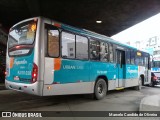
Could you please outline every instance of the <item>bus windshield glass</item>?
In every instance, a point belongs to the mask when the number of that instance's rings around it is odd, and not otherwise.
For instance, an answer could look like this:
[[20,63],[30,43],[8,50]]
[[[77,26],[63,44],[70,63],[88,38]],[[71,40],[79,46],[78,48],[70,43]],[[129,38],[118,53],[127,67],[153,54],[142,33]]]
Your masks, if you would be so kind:
[[153,67],[160,67],[160,61],[154,61],[153,63]]
[[33,21],[35,20],[32,20],[19,24],[11,29],[9,33],[8,44],[8,48],[9,48],[19,45],[29,45],[33,44],[35,37],[37,25],[37,22]]

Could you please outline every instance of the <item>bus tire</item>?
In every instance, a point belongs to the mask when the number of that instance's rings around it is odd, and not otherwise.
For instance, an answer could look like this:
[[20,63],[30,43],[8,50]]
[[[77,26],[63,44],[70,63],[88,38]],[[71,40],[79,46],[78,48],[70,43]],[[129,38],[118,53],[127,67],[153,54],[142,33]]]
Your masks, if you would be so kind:
[[154,87],[155,86],[152,80],[149,85],[150,87]]
[[144,76],[143,74],[140,78],[141,80],[142,86],[144,86]]
[[138,84],[138,86],[135,86],[135,90],[141,90],[141,88],[143,83],[141,82],[143,82],[142,79],[143,78],[140,78]]
[[100,78],[99,78],[96,83],[94,89],[94,96],[96,100],[98,100],[102,99],[106,96],[107,90],[107,85],[104,79]]

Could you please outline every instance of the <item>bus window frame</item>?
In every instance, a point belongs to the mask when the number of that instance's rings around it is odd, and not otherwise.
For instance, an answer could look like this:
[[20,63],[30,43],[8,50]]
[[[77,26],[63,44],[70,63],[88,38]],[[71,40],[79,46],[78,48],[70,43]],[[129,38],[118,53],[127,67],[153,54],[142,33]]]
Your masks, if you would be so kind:
[[[81,60],[88,61],[89,59],[89,38],[86,36],[80,34],[74,33],[75,35],[75,59],[77,60]],[[88,48],[88,52],[87,50],[88,54],[88,58],[86,59],[78,59],[76,53],[77,49],[76,51],[77,48],[76,43],[77,42],[76,35],[83,37],[85,37],[87,40]]]
[[[9,57],[21,57],[31,55],[31,54],[34,49],[36,41],[36,38],[38,34],[37,31],[38,33],[38,28],[37,30],[39,23],[40,25],[39,20],[38,20],[34,23],[36,23],[36,30],[34,38],[34,42],[33,40],[32,44],[23,44],[15,45],[9,48],[9,41],[7,41],[7,46],[8,52],[7,53]],[[29,52],[25,54],[15,55],[10,55],[9,52],[16,50],[23,50],[24,49],[29,49]],[[28,22],[35,21],[31,19],[31,20],[26,21],[18,24],[10,29],[9,32],[17,27],[18,26],[25,23],[30,23]],[[17,49],[16,46],[20,46],[21,47]],[[8,39],[9,37],[9,33],[8,34]]]
[[[106,43],[108,47],[107,52],[108,52],[107,57],[108,61],[102,61],[101,58],[101,54],[100,56],[100,60],[98,61],[108,63],[110,62],[109,51],[109,42],[103,41],[104,40],[100,41],[100,47],[101,47],[101,43],[105,43],[105,49],[106,47]],[[100,50],[101,53],[101,48]]]
[[[61,52],[60,55],[61,53],[61,58],[66,59],[76,60],[76,34],[73,32],[68,31],[66,30],[62,30],[60,36],[61,41],[60,39],[60,46]],[[66,57],[68,58],[63,57],[62,50],[62,41],[63,43],[62,38],[62,34],[63,32],[70,33],[68,34],[73,34],[75,39],[75,57],[74,58],[70,58]]]
[[[130,49],[130,63],[131,65],[135,65],[135,59],[136,53],[135,55],[136,50],[132,49]],[[132,61],[131,56],[132,58],[132,51],[133,53],[133,62],[134,60],[133,64]]]
[[[131,57],[130,50],[131,49],[127,48],[125,50],[125,60],[126,64],[131,64]],[[129,55],[129,56],[128,57],[128,55]],[[128,60],[129,60],[129,61],[128,62]]]
[[[84,35],[73,32],[66,30],[65,30],[61,28],[59,29],[60,33],[60,37],[59,35],[60,39],[60,57],[64,59],[77,60],[88,61],[90,57],[89,54],[89,37],[88,37]],[[75,35],[75,58],[66,58],[62,56],[62,33],[64,32]],[[88,59],[77,59],[76,56],[76,35],[77,35],[87,38],[87,42],[88,40],[87,44],[88,42]]]
[[[108,48],[109,56],[108,54],[109,59],[109,63],[114,63],[116,63],[115,56],[115,46],[116,44],[108,42],[109,50]],[[111,62],[110,57],[110,46],[112,46],[112,47],[113,53],[112,51],[113,55],[113,61]]]
[[[36,30],[34,38],[34,42],[33,40],[32,44],[23,44],[15,45],[9,48],[9,43],[7,40],[8,51],[10,51],[10,49],[13,49],[17,46],[34,46],[35,45],[36,37],[38,33],[37,34],[38,30],[37,29],[39,24],[39,20],[38,20],[34,23],[36,23]],[[9,36],[10,31],[11,31],[16,28],[16,27],[21,25],[22,24],[28,23],[32,21],[35,21],[31,19],[32,20],[25,21],[21,23],[18,24],[10,29],[8,35],[8,39],[10,35]],[[8,55],[9,55],[9,54],[8,53]],[[26,55],[26,54],[25,53],[25,55]],[[20,54],[20,56],[21,56],[21,55]]]
[[[50,24],[45,23],[45,28],[47,31],[46,30],[47,35],[46,33],[47,37],[46,35],[47,39],[47,43],[46,47],[47,45],[47,50],[46,55],[47,53],[46,57],[55,58],[59,58],[60,56],[61,51],[60,38],[61,32],[59,28]],[[53,56],[50,56],[48,52],[48,42],[49,44],[48,36],[48,32],[49,30],[53,30],[53,28],[56,28],[58,30],[59,34],[59,55],[57,57]],[[49,29],[48,30],[48,28],[49,28]]]
[[[98,39],[93,37],[90,37],[89,40],[89,60],[91,61],[102,62],[100,59],[100,52],[99,55],[99,60],[97,60],[91,59],[91,55],[90,44],[91,40],[96,41],[100,42],[99,43],[99,46],[101,41],[101,40]],[[99,53],[100,51],[100,46],[99,47]]]

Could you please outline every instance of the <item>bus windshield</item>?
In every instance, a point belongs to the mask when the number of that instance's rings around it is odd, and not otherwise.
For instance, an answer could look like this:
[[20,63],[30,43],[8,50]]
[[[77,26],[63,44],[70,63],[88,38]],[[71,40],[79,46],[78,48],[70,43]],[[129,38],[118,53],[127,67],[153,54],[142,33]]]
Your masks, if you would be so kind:
[[153,63],[153,67],[160,67],[160,61],[154,61]]
[[8,48],[9,48],[19,45],[26,45],[31,44],[29,45],[33,44],[35,38],[36,28],[37,25],[35,21],[33,20],[32,20],[19,24],[11,29],[9,33],[8,44]]

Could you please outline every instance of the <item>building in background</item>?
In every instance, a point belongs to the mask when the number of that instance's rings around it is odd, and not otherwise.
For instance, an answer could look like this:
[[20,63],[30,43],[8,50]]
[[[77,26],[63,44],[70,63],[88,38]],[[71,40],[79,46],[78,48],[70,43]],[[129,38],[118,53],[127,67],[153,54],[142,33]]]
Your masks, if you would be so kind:
[[152,37],[151,37],[145,40],[137,41],[129,42],[131,41],[127,42],[125,43],[129,45],[130,45],[137,48],[137,49],[150,53],[151,55],[155,55],[160,54],[160,36],[154,36]]
[[[77,41],[76,46],[79,51],[76,51],[76,58],[80,58],[83,59],[88,58],[88,54],[87,56],[86,51],[88,51],[88,44],[82,43],[83,42],[78,42]],[[68,53],[68,57],[71,58],[75,58],[75,50],[74,52],[75,48],[75,43],[68,43],[68,49],[67,47]]]

